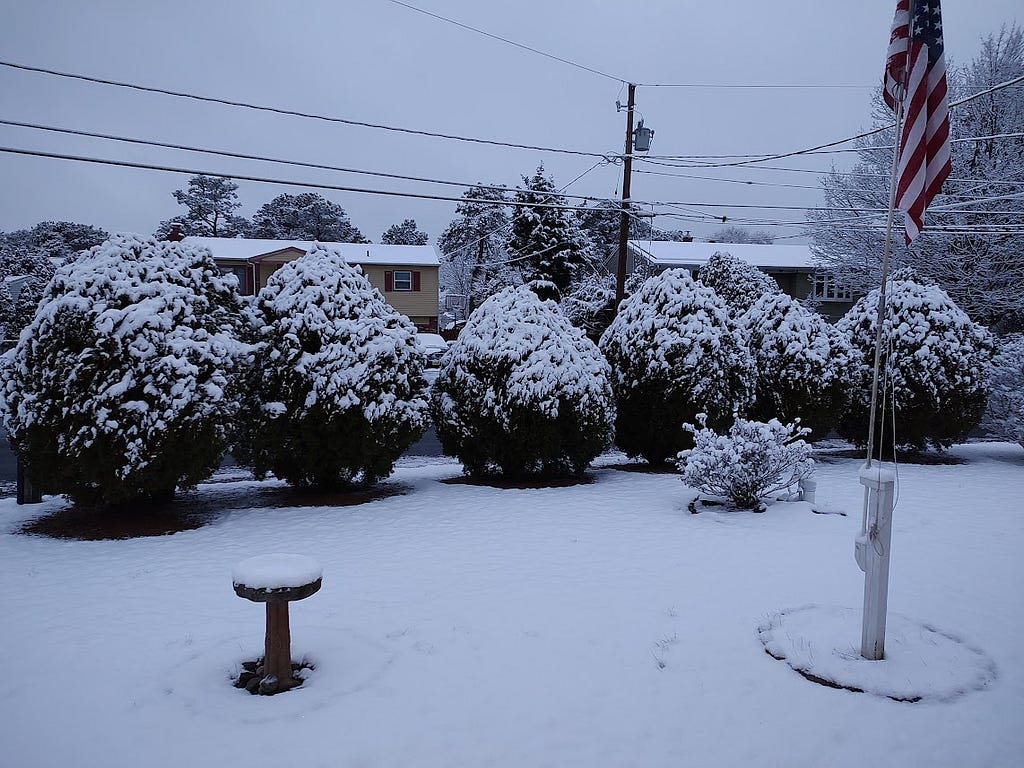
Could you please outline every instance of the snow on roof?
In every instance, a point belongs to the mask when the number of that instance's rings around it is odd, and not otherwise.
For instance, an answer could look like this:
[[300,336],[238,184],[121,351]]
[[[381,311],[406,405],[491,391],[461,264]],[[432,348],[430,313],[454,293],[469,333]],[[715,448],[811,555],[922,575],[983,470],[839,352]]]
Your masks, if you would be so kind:
[[[324,242],[324,246],[338,249],[347,262],[354,264],[421,266],[439,266],[439,258],[435,249],[429,245],[401,245],[344,243]],[[190,237],[185,238],[184,243],[204,246],[210,249],[215,259],[227,261],[247,261],[254,258],[292,248],[307,252],[315,241],[242,238]]]
[[780,245],[658,241],[629,241],[629,245],[635,252],[644,256],[657,266],[700,268],[715,252],[726,252],[754,266],[765,269],[813,269],[812,253],[808,245]]

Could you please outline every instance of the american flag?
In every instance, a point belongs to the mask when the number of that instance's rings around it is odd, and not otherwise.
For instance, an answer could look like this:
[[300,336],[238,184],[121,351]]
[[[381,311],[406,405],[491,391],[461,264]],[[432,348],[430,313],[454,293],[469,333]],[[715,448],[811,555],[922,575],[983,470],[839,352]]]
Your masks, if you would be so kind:
[[942,24],[939,0],[898,0],[891,36],[884,79],[884,100],[895,111],[899,102],[903,103],[904,121],[899,146],[895,207],[904,212],[907,245],[920,234],[925,210],[951,171],[946,73],[943,51]]

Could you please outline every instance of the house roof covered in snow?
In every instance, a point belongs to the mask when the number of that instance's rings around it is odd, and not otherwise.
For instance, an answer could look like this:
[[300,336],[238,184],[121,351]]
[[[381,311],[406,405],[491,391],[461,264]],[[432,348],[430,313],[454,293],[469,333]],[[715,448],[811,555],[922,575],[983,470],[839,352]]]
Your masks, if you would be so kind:
[[[347,262],[354,264],[369,265],[439,266],[439,256],[431,245],[402,245],[343,243],[326,242],[321,245],[338,249]],[[314,241],[304,240],[281,240],[267,239],[197,237],[189,236],[184,242],[209,248],[216,260],[246,262],[294,248],[307,253]]]
[[675,267],[698,268],[704,265],[715,252],[725,252],[750,264],[765,270],[810,271],[815,268],[810,247],[806,245],[780,245],[658,241],[641,241],[631,240],[629,246],[636,255],[643,256],[658,267]]

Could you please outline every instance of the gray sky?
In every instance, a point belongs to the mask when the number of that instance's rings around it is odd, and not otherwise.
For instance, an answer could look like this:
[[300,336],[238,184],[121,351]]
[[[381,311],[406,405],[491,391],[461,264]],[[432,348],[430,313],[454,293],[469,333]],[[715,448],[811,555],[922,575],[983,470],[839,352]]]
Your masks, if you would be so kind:
[[[626,97],[621,83],[529,53],[382,0],[304,2],[152,1],[63,2],[2,0],[1,60],[182,91],[408,128],[601,153],[622,153],[625,115],[616,113],[615,101]],[[785,152],[842,138],[869,127],[871,87],[879,82],[896,0],[649,1],[631,4],[577,0],[521,0],[499,3],[474,0],[409,0],[412,4],[625,79],[644,83],[811,84],[854,88],[638,88],[637,108],[656,133],[651,155]],[[346,167],[458,181],[515,184],[541,162],[562,186],[596,162],[583,157],[462,143],[281,116],[0,68],[0,118]],[[113,231],[149,232],[181,210],[170,194],[188,183],[183,175],[1,154],[0,230],[18,229],[45,219],[79,220]],[[0,126],[3,146],[291,180],[458,196],[455,188],[206,156]],[[634,174],[633,199],[716,203],[713,213],[800,221],[801,211],[741,211],[728,204],[817,205],[821,199],[815,190]],[[343,206],[363,234],[376,241],[389,225],[412,216],[434,239],[453,216],[455,203],[320,191]],[[1024,17],[1018,0],[948,0],[943,6],[947,63],[965,63],[976,54],[979,37]],[[675,171],[679,173],[814,186],[816,175],[744,169]],[[622,167],[603,164],[571,187],[570,193],[617,197]],[[242,181],[238,183],[246,217],[277,194],[304,190]],[[850,157],[818,155],[773,164],[822,170],[834,159],[844,168]],[[655,225],[709,234],[718,224],[692,224],[659,216]],[[637,163],[636,169],[670,170]]]

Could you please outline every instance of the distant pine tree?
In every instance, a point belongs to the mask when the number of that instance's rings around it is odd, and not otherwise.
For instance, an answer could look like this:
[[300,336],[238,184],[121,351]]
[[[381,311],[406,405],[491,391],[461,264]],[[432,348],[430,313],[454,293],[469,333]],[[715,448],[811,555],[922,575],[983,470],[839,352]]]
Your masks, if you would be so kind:
[[381,242],[385,244],[404,245],[426,245],[429,241],[429,234],[418,230],[415,220],[411,219],[406,219],[400,224],[393,225],[386,230],[382,235]]
[[346,212],[341,206],[315,193],[301,193],[296,195],[282,194],[260,207],[252,219],[251,236],[257,238],[292,240],[314,240],[322,242],[341,242],[364,243],[369,242],[350,221]]
[[553,285],[560,297],[569,287],[574,275],[590,261],[593,254],[593,246],[573,212],[550,206],[566,206],[565,198],[558,194],[552,179],[544,174],[544,168],[539,166],[533,177],[523,177],[524,188],[516,192],[516,200],[526,205],[520,207],[513,218],[507,245],[508,250],[520,256],[524,281]]

